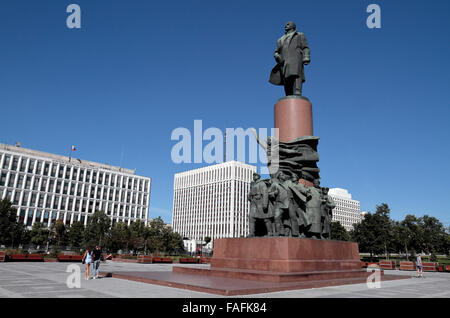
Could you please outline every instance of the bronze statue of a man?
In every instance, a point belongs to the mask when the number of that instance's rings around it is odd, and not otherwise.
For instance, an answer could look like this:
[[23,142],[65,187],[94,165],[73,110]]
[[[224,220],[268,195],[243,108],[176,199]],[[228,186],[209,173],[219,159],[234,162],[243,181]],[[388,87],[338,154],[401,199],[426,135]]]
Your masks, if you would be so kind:
[[257,219],[262,219],[265,223],[267,232],[267,236],[272,236],[272,223],[271,219],[272,215],[268,209],[269,200],[268,195],[268,189],[264,181],[260,180],[260,175],[257,173],[253,173],[253,181],[251,184],[250,191],[248,195],[248,200],[250,201],[249,224],[249,237],[253,237],[257,234],[255,232]]
[[[291,176],[291,184],[289,187],[293,195],[293,202],[294,208],[296,212],[296,220],[297,220],[296,224],[299,228],[299,237],[306,237],[306,230],[310,225],[306,212],[305,207],[306,203],[310,198],[304,194],[308,194],[307,188],[303,185],[298,182],[300,178],[297,174],[293,173]],[[302,171],[299,171],[300,176]]]
[[334,202],[334,201],[330,195],[328,195],[329,189],[330,188],[324,187],[322,189],[322,217],[323,221],[322,234],[322,238],[326,238],[330,239],[331,235],[332,210],[337,206]]
[[285,184],[284,184],[288,177],[282,172],[280,170],[272,180],[272,184],[269,190],[269,199],[273,200],[274,210],[274,216],[275,232],[274,236],[285,236],[285,231],[283,223],[283,217],[289,217],[289,208],[291,203],[289,190]]
[[302,96],[302,90],[303,82],[305,82],[304,65],[310,64],[310,50],[305,36],[303,33],[296,30],[296,26],[294,22],[287,22],[285,26],[285,33],[277,42],[277,47],[274,54],[277,65],[272,70],[270,77],[269,82],[275,85],[284,85],[286,96],[295,95]]
[[308,216],[311,225],[308,230],[308,236],[317,239],[322,239],[322,211],[321,207],[322,203],[322,191],[320,185],[320,181],[316,178],[313,183],[315,185],[312,187],[308,187],[305,194],[309,197],[306,203],[306,212]]

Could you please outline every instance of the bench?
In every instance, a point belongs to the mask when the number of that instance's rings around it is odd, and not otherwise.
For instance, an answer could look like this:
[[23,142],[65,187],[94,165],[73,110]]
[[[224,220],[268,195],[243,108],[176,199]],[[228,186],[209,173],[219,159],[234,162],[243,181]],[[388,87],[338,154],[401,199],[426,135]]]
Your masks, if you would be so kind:
[[199,263],[199,259],[197,258],[180,258],[179,261],[179,263]]
[[202,264],[209,264],[211,262],[211,258],[207,257],[202,257],[199,259],[199,263]]
[[120,254],[116,256],[119,258],[129,259],[133,257],[133,255],[131,254]]
[[382,269],[395,269],[395,262],[386,260],[382,261],[379,262],[379,267]]
[[416,267],[414,262],[405,261],[401,261],[400,264],[400,268],[398,269],[403,270],[416,270]]
[[142,255],[138,255],[137,258],[137,262],[140,263],[152,263],[153,258],[151,257],[153,256]]
[[8,257],[8,259],[11,261],[44,261],[43,256],[40,254],[13,254]]
[[81,262],[83,258],[83,256],[81,255],[74,255],[58,254],[57,256],[57,260],[60,262]]
[[431,262],[422,262],[423,270],[424,271],[436,272],[437,270],[437,263]]
[[0,262],[5,262],[6,256],[6,252],[2,251],[0,251]]
[[153,263],[172,263],[172,259],[171,258],[163,257],[153,257],[152,262]]

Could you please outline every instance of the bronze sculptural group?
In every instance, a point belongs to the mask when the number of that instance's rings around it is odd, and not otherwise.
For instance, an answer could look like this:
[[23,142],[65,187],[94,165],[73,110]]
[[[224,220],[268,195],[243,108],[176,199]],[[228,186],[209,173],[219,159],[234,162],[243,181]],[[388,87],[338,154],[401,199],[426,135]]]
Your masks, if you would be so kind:
[[[332,219],[332,211],[335,206],[333,200],[328,194],[328,188],[320,188],[320,182],[316,180],[313,187],[307,187],[299,182],[299,176],[294,173],[290,176],[286,175],[283,171],[278,171],[274,177],[269,180],[261,180],[259,174],[255,173],[248,197],[250,202],[249,225],[249,237],[263,236],[266,237],[280,237],[284,236],[295,237],[319,239],[325,239],[330,238],[330,226]],[[264,223],[264,230],[261,226],[257,232],[257,222]]]
[[[320,169],[316,166],[319,159],[317,149],[319,137],[311,136],[302,136],[287,142],[278,140],[275,136],[268,137],[266,141],[261,140],[254,129],[253,132],[258,143],[266,152],[268,164],[270,179],[261,180],[260,175],[255,172],[248,197],[250,202],[249,225],[249,237],[279,237],[284,236],[305,238],[324,239],[330,238],[332,211],[335,206],[333,200],[328,194],[328,188],[320,187]],[[286,95],[296,98],[302,98],[302,85],[305,81],[304,66],[310,63],[310,50],[305,35],[297,30],[294,22],[287,22],[285,26],[285,33],[277,42],[277,47],[274,54],[277,64],[271,71],[269,82],[275,85],[283,85]],[[311,186],[306,186],[306,182],[309,182]],[[300,183],[301,179],[305,184]]]

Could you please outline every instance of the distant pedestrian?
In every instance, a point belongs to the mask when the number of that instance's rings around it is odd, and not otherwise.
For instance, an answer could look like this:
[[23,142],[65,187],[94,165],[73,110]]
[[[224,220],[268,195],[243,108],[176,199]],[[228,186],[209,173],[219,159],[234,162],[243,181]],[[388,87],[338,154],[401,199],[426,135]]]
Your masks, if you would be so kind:
[[93,265],[94,275],[93,279],[98,279],[100,262],[104,260],[103,257],[103,253],[101,247],[97,245],[93,252]]
[[85,264],[86,267],[85,272],[85,279],[88,280],[90,279],[90,275],[89,271],[90,269],[90,265],[92,262],[92,254],[93,254],[91,245],[90,247],[89,245],[83,256],[82,263]]
[[416,266],[417,264],[417,277],[423,277],[423,267],[422,263],[421,254],[419,253],[417,257]]

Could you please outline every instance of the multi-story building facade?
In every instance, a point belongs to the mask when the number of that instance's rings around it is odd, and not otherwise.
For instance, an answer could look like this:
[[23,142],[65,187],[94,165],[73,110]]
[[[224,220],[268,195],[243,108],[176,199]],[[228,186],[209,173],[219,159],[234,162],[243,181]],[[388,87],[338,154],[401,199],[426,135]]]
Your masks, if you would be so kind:
[[229,161],[223,163],[175,174],[174,179],[174,194],[172,218],[172,226],[174,231],[189,239],[202,241],[205,237],[209,237],[213,240],[219,238],[244,237],[248,235],[248,226],[249,202],[247,198],[253,175],[256,170],[255,166],[235,161]]
[[344,226],[347,231],[353,230],[353,224],[361,222],[362,216],[360,210],[360,202],[352,199],[352,195],[345,189],[338,188],[334,188],[330,189],[328,194],[332,197],[336,205],[336,206],[333,210],[333,216],[332,221],[338,221]]
[[0,199],[9,198],[17,209],[18,219],[29,227],[36,222],[40,222],[49,227],[57,220],[62,220],[67,226],[78,220],[86,225],[90,215],[98,210],[104,211],[111,218],[113,223],[121,221],[129,224],[137,220],[143,220],[147,225],[150,197],[151,179],[147,177],[137,176],[133,170],[42,152],[4,144],[0,144]]

